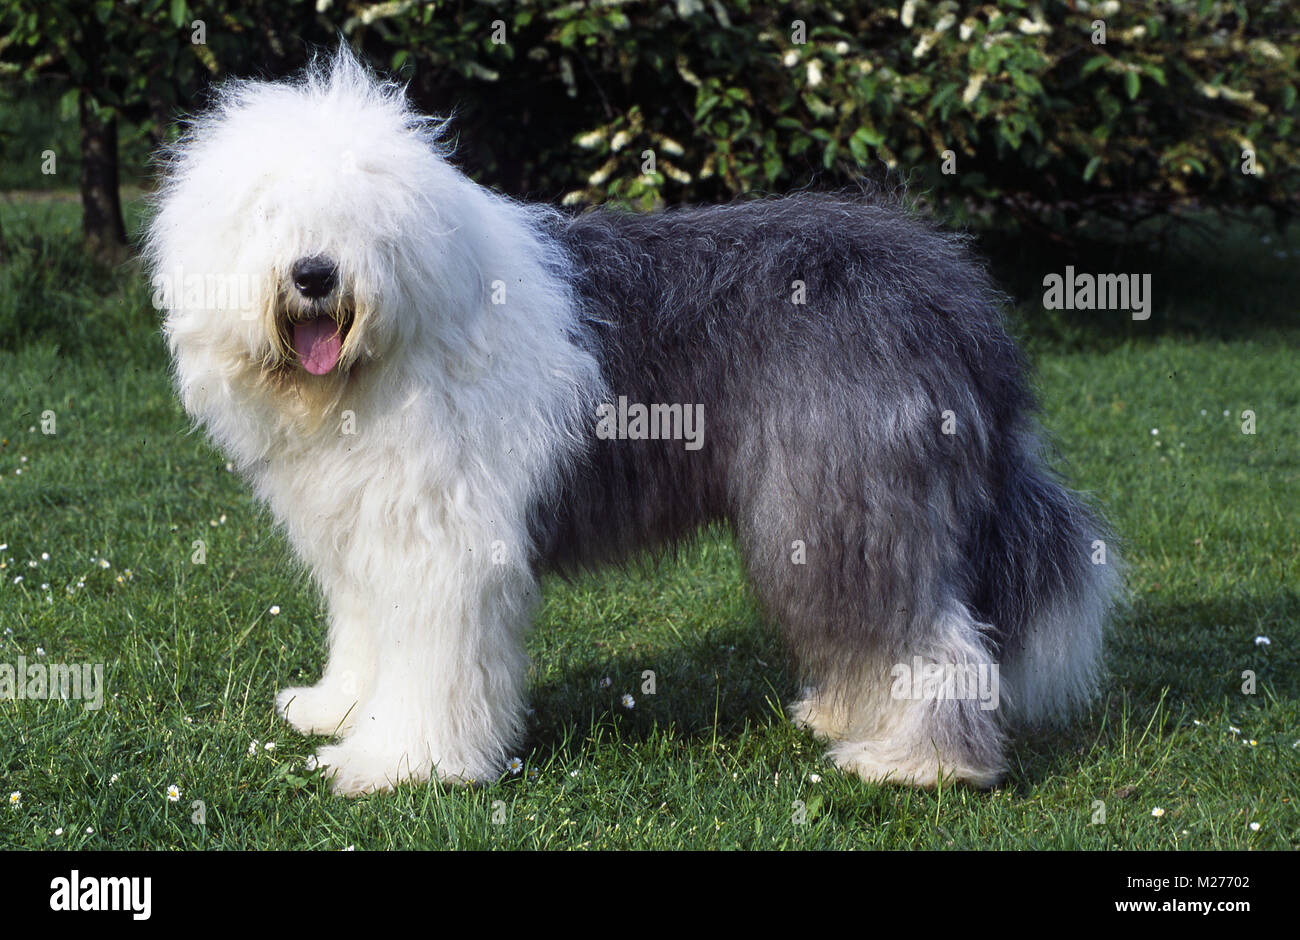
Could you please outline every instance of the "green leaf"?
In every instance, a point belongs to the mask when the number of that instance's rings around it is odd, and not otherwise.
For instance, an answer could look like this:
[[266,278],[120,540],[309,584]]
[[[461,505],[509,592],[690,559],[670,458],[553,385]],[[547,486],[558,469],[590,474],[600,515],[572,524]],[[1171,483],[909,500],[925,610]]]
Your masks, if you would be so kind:
[[1140,86],[1140,75],[1135,71],[1130,71],[1125,73],[1125,87],[1130,100],[1135,100],[1139,94]]
[[868,163],[870,156],[868,147],[861,137],[860,132],[856,132],[850,137],[849,144],[850,154],[859,165],[865,165]]
[[854,138],[860,138],[866,146],[873,147],[878,147],[885,141],[885,135],[870,125],[866,125],[857,129],[852,136]]

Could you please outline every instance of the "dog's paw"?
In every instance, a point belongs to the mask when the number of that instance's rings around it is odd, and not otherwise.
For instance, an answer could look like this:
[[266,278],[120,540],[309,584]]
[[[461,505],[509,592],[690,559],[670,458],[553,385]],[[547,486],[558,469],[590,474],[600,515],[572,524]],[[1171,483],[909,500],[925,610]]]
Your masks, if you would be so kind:
[[836,708],[833,703],[812,688],[804,688],[803,698],[789,707],[790,719],[795,726],[807,730],[823,740],[835,740],[845,737],[849,732],[851,724],[851,715],[843,708]]
[[391,788],[402,782],[418,782],[430,779],[432,763],[412,762],[404,754],[388,755],[373,752],[345,742],[320,748],[316,753],[316,765],[329,781],[332,790],[336,795],[354,796]]
[[444,761],[435,760],[426,746],[399,748],[374,736],[358,734],[338,744],[322,747],[315,753],[316,764],[328,779],[334,794],[353,796],[392,788],[403,783],[418,783],[436,779],[449,784],[465,785],[490,783],[500,775],[501,769],[479,766],[475,773],[464,760]]
[[342,690],[319,682],[316,686],[286,688],[277,694],[275,703],[277,713],[299,732],[308,735],[343,735],[352,729],[357,696],[345,694]]
[[843,771],[854,773],[867,782],[900,784],[930,789],[942,782],[946,785],[957,782],[965,783],[980,789],[995,787],[1004,777],[1003,767],[983,767],[954,760],[945,762],[936,753],[889,746],[888,742],[860,741],[856,742],[839,742],[829,750],[828,756]]

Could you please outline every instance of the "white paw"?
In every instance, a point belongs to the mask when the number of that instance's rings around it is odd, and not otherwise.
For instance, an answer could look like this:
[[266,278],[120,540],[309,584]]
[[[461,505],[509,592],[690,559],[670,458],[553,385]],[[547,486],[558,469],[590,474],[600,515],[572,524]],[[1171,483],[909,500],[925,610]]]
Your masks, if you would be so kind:
[[377,732],[370,733],[363,727],[339,744],[324,746],[316,752],[316,764],[329,780],[334,794],[353,796],[392,788],[402,783],[428,781],[435,778],[450,784],[492,783],[500,776],[504,768],[491,766],[482,761],[472,762],[461,759],[435,759],[429,747],[423,743],[401,746]]
[[963,782],[982,789],[995,786],[1005,774],[1001,767],[979,767],[955,761],[945,761],[932,751],[927,753],[922,749],[902,748],[878,741],[838,742],[830,750],[827,756],[843,771],[854,773],[867,782],[900,784],[924,788],[933,788],[942,780],[945,785],[957,782]]
[[323,770],[335,794],[353,796],[391,788],[402,782],[417,782],[430,779],[431,763],[411,762],[405,754],[386,755],[371,752],[347,743],[321,747],[316,753],[316,765]]
[[347,694],[341,689],[322,683],[309,687],[294,687],[281,690],[276,697],[276,712],[298,731],[308,735],[342,735],[351,730],[356,709],[356,696]]
[[851,723],[849,714],[842,708],[836,709],[827,696],[819,695],[815,689],[805,688],[803,692],[803,698],[789,707],[790,720],[798,727],[809,731],[819,738],[833,740],[844,737],[849,731]]

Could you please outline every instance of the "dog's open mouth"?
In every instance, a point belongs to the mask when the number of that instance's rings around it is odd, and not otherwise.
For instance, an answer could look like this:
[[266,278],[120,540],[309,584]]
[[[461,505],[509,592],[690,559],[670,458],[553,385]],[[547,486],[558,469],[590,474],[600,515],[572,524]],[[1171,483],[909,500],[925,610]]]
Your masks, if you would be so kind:
[[336,320],[333,316],[322,315],[292,323],[292,346],[303,368],[309,373],[315,375],[325,375],[335,369],[339,362],[350,319],[346,316]]

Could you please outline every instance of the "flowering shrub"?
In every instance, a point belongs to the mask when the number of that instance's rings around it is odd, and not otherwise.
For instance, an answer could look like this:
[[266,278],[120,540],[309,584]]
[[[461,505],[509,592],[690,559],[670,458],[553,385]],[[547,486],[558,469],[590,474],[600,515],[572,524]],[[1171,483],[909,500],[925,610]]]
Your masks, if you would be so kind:
[[1294,210],[1300,186],[1295,115],[1299,6],[1285,2],[1014,0],[993,4],[909,0],[893,4],[816,0],[778,11],[754,2],[584,3],[542,1],[506,5],[464,4],[453,17],[443,5],[401,13],[393,19],[396,63],[417,60],[416,88],[445,106],[456,102],[470,119],[463,141],[486,180],[583,203],[616,199],[638,204],[717,199],[752,191],[783,191],[815,181],[818,186],[851,185],[862,176],[896,174],[971,222],[1066,225],[1095,214],[1131,220],[1189,206],[1268,207],[1283,215]]

